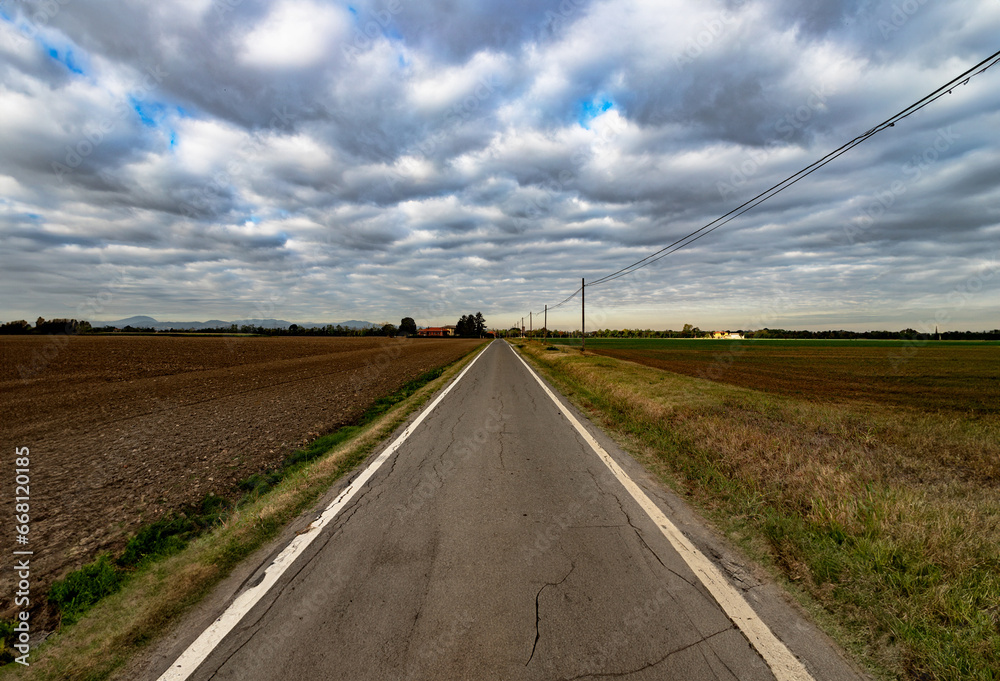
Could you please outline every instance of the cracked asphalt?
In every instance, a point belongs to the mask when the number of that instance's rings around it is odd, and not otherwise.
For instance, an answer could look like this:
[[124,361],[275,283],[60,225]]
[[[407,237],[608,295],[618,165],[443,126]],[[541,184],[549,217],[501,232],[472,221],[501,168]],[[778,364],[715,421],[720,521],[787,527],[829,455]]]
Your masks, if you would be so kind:
[[[192,679],[598,679],[774,679],[771,671],[637,504],[570,425],[559,408],[540,389],[505,342],[494,342],[450,393],[252,611],[193,674]],[[753,604],[779,622],[775,632],[789,631],[790,648],[803,659],[816,679],[859,678],[823,638],[787,604]],[[713,550],[708,551],[745,592],[758,589],[750,569]],[[602,443],[622,465],[631,460],[605,438]],[[672,517],[668,492],[655,490],[657,503]]]

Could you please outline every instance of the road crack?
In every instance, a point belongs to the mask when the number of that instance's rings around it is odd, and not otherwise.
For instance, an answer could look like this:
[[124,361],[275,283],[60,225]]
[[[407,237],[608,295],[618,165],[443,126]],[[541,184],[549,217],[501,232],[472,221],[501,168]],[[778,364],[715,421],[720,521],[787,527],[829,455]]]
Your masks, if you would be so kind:
[[697,588],[699,585],[681,573],[666,565],[657,553],[647,542],[643,536],[640,528],[636,526],[627,510],[625,509],[621,499],[617,494],[611,493],[617,502],[621,512],[625,517],[629,525],[634,531],[637,537],[644,548],[649,551],[660,565],[666,570],[691,586]]
[[571,562],[571,567],[564,577],[557,582],[553,583],[546,583],[542,585],[536,594],[535,601],[536,620],[535,624],[536,634],[530,656],[525,664],[526,668],[530,664],[536,651],[538,642],[540,638],[540,606],[539,601],[541,593],[549,586],[558,586],[566,581],[575,568],[575,563]]
[[587,673],[571,677],[564,677],[561,681],[576,681],[587,678],[618,678],[633,675],[657,666],[666,661],[673,656],[683,652],[695,646],[703,644],[724,633],[734,630],[736,626],[731,626],[720,631],[669,652],[660,658],[633,669],[619,672],[593,673]]

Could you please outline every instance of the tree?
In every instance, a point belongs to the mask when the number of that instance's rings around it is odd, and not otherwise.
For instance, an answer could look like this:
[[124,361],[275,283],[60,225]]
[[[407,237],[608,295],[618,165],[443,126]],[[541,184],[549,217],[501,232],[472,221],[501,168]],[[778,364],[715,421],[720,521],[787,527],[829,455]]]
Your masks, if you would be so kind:
[[388,337],[395,337],[397,330],[396,326],[387,322],[382,324],[381,329],[382,334]]
[[18,320],[5,323],[0,328],[0,334],[17,335],[30,334],[32,329],[30,323],[25,320]]
[[459,336],[470,337],[481,337],[485,335],[487,331],[486,320],[480,311],[473,315],[471,314],[462,316],[456,325],[455,333]]
[[457,324],[456,325],[455,333],[459,336],[471,336],[475,335],[475,318],[470,315],[462,315]]
[[398,329],[400,334],[417,334],[417,329],[414,318],[409,317],[402,318]]
[[73,319],[58,318],[49,320],[39,317],[36,322],[34,333],[47,334],[74,334],[90,329],[90,324]]

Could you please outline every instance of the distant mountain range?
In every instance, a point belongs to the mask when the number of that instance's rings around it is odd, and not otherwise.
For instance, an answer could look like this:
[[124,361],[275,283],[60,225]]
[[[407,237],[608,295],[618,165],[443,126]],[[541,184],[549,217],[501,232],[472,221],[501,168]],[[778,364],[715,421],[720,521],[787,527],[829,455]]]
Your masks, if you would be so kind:
[[[209,328],[224,328],[236,324],[237,326],[250,325],[268,328],[287,328],[293,323],[284,320],[272,319],[259,319],[224,321],[220,320],[210,320],[203,322],[185,322],[159,321],[152,317],[139,315],[120,320],[101,322],[91,322],[94,327],[107,326],[115,327],[120,329],[129,326],[136,328],[152,328],[158,330],[197,330]],[[376,325],[370,322],[358,320],[349,320],[341,322],[332,323],[333,327],[338,325],[348,328],[368,328]],[[297,323],[299,327],[311,328],[328,326],[328,323],[320,323],[307,322]]]

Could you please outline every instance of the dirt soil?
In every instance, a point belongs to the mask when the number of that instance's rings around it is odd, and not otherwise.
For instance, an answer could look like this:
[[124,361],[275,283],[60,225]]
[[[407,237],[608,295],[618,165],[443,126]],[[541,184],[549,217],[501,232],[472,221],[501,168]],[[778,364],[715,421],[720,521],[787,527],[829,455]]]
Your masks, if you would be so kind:
[[[46,592],[52,581],[103,552],[119,550],[140,525],[212,493],[233,496],[236,482],[276,464],[296,448],[357,418],[376,398],[389,394],[424,372],[458,359],[479,344],[479,340],[291,337],[17,336],[0,338],[0,394],[4,456],[0,513],[12,524],[15,447],[30,447],[30,510],[31,588],[33,600]],[[0,578],[0,614],[8,615],[13,606],[14,586],[11,552],[7,549]],[[5,547],[14,545],[9,524]]]

